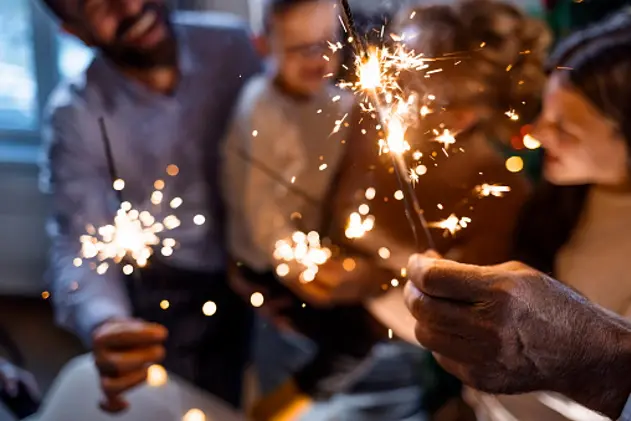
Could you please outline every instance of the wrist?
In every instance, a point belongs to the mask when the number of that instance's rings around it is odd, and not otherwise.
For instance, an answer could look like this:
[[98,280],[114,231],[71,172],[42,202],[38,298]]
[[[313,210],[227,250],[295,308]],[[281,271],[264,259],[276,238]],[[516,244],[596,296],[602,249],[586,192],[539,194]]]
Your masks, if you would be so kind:
[[[595,358],[585,368],[580,381],[575,383],[575,388],[580,390],[568,396],[584,406],[601,413],[615,420],[619,418],[631,395],[631,341],[631,323],[613,315],[606,315],[607,326],[600,331],[604,334],[594,335],[599,339],[593,345],[594,350],[593,354]],[[579,365],[578,370],[582,370]]]

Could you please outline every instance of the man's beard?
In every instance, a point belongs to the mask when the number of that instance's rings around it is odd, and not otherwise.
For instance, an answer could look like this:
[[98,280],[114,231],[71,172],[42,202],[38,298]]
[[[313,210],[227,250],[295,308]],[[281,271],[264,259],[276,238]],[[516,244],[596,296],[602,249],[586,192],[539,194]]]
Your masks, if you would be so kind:
[[[173,66],[177,64],[177,44],[172,24],[170,20],[170,12],[167,6],[163,4],[150,2],[145,4],[142,11],[136,16],[128,18],[121,22],[116,33],[116,39],[112,45],[102,45],[98,46],[104,54],[106,56],[115,63],[123,67],[146,70],[156,68]],[[148,12],[153,12],[157,14],[156,24],[164,24],[168,33],[164,40],[150,49],[144,49],[137,47],[133,47],[124,45],[124,38],[128,31]]]

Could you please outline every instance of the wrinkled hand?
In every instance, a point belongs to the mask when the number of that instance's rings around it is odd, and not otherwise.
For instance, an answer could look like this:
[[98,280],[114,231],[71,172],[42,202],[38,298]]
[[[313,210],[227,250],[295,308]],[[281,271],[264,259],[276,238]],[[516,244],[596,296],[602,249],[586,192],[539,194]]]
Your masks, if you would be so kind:
[[147,377],[147,370],[150,365],[161,362],[165,356],[165,350],[163,344],[167,337],[167,331],[163,326],[138,320],[117,320],[107,322],[98,327],[93,334],[93,351],[96,365],[100,376],[101,386],[108,401],[101,404],[102,409],[108,412],[119,412],[125,410],[128,406],[127,402],[121,398],[122,394],[144,382]]
[[522,264],[514,262],[491,267],[478,267],[413,255],[407,269],[411,280],[406,286],[406,303],[417,321],[416,335],[420,343],[434,352],[439,362],[445,369],[476,389],[492,393],[511,394],[545,390],[561,393],[588,407],[614,417],[619,415],[631,391],[631,342],[631,325],[622,319],[592,304],[576,292],[556,281]]
[[37,401],[41,400],[41,393],[35,378],[31,373],[20,368],[3,359],[0,359],[0,388],[6,392],[10,397],[14,398],[18,396],[20,383],[24,386],[26,390],[33,399]]
[[320,266],[317,276],[312,282],[304,283],[297,280],[293,281],[287,281],[286,285],[295,293],[309,304],[318,307],[325,307],[335,305],[357,304],[368,298],[377,294],[381,291],[381,286],[391,280],[391,275],[385,270],[378,267],[368,260],[355,257],[355,265],[352,270],[348,270],[343,267],[343,260],[333,259]]

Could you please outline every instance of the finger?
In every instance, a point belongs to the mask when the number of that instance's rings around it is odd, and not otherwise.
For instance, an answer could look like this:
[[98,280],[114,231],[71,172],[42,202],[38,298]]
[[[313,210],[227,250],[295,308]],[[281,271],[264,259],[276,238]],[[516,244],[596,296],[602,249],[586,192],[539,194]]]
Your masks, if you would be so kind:
[[465,303],[438,298],[420,293],[416,287],[410,282],[407,282],[405,288],[406,303],[410,311],[416,320],[433,328],[438,329],[456,334],[462,334],[475,329],[480,322],[480,317],[474,305]]
[[136,387],[146,381],[148,371],[146,367],[142,369],[127,373],[125,375],[116,377],[101,377],[101,387],[107,397],[115,397]]
[[162,325],[140,321],[123,321],[125,322],[107,323],[105,324],[95,332],[94,339],[94,348],[131,348],[141,346],[145,346],[164,343],[168,335],[167,329]]
[[120,413],[124,411],[129,408],[129,403],[124,399],[120,397],[116,396],[114,397],[107,397],[102,400],[99,405],[102,410],[107,413],[114,414]]
[[123,351],[113,351],[109,350],[95,351],[95,363],[100,373],[107,376],[116,376],[141,369],[149,365],[158,363],[163,361],[165,357],[165,351],[164,346],[157,345],[144,348],[139,348],[122,352]]
[[482,301],[489,296],[491,284],[490,280],[496,280],[496,276],[486,277],[489,269],[471,265],[466,265],[446,260],[440,260],[428,258],[422,255],[415,255],[410,258],[408,270],[409,278],[418,290],[427,295],[440,298],[468,303],[474,303]]
[[439,254],[439,253],[432,249],[426,250],[423,254],[425,257],[435,259],[441,259],[444,257]]
[[469,384],[469,379],[467,375],[468,370],[465,365],[455,360],[449,358],[439,353],[434,352],[433,355],[439,365],[449,373],[453,375],[459,379],[466,384]]
[[21,381],[28,392],[30,396],[31,396],[37,400],[41,399],[42,395],[39,387],[35,378],[31,373],[25,371],[20,375]]
[[0,370],[0,379],[2,383],[2,387],[7,394],[11,397],[16,397],[19,392],[19,378],[18,369],[10,363],[4,363]]

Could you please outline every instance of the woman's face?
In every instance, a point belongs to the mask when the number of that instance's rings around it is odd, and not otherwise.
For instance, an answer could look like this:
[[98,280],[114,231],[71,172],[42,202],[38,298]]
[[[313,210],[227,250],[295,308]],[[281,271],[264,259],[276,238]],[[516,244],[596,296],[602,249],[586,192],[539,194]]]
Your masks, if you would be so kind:
[[545,149],[544,174],[547,180],[554,184],[563,185],[596,184],[617,186],[626,182],[628,175],[628,146],[614,122],[597,109],[586,97],[567,82],[559,70],[552,75],[546,89],[542,113],[535,126],[533,136],[539,140]]

